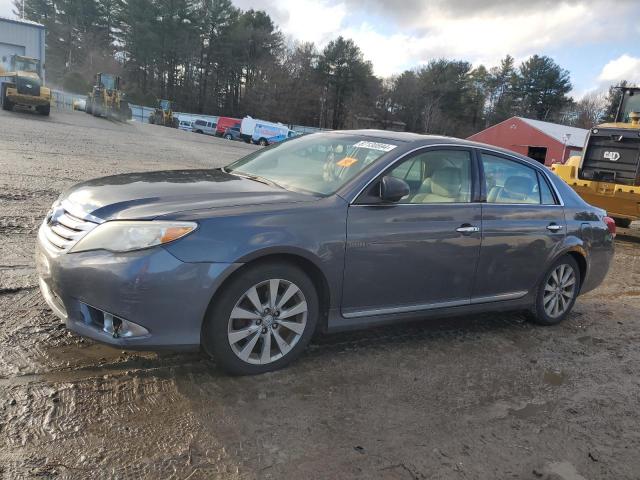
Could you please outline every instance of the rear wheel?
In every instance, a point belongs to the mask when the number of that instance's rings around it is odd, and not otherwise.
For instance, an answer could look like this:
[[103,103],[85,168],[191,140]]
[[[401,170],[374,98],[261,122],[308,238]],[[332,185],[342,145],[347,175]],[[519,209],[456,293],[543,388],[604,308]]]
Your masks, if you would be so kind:
[[614,218],[615,223],[618,227],[625,228],[629,228],[631,224],[632,220],[631,219],[621,218]]
[[560,323],[570,312],[574,305],[580,289],[580,271],[576,261],[571,256],[567,255],[557,260],[547,272],[538,288],[534,305],[529,316],[533,322],[542,325],[554,325]]
[[287,365],[298,357],[310,341],[316,326],[319,311],[318,296],[313,283],[305,273],[293,265],[277,263],[264,263],[239,273],[216,297],[204,324],[202,339],[204,350],[216,359],[222,368],[233,374],[242,375],[258,374],[279,369]]
[[228,140],[232,140],[233,139],[232,135],[228,134],[227,134],[223,137]]

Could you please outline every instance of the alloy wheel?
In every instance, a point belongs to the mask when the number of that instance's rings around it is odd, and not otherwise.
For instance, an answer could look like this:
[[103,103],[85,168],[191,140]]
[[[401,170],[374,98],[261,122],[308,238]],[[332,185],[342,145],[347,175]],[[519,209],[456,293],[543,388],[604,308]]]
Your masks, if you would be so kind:
[[546,313],[550,318],[557,318],[564,314],[570,306],[576,290],[576,275],[574,269],[571,265],[563,263],[555,267],[547,279],[544,289],[543,300],[543,305]]
[[307,302],[301,289],[292,282],[282,279],[270,279],[252,286],[242,295],[232,310],[229,318],[227,334],[229,345],[238,358],[247,363],[261,365],[271,363],[287,355],[299,341],[306,328],[308,312]]

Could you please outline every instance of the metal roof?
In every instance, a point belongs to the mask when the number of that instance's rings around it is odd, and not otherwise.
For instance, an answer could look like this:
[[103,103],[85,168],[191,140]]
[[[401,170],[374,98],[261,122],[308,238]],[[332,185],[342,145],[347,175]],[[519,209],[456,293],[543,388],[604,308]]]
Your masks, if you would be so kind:
[[14,18],[10,18],[2,16],[0,16],[0,23],[4,21],[5,22],[27,25],[36,27],[45,29],[45,26],[39,23],[30,20]]
[[553,138],[561,143],[565,143],[570,146],[583,147],[585,143],[587,135],[589,131],[585,129],[536,120],[520,117],[514,117],[526,123],[532,127],[542,132],[548,136]]

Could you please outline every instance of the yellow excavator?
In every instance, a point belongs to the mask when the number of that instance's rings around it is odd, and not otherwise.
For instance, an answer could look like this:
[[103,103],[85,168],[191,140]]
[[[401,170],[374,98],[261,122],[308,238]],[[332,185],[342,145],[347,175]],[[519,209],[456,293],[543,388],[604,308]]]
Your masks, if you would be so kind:
[[606,210],[609,216],[614,218],[618,226],[628,228],[632,221],[640,219],[640,87],[621,87],[623,91],[614,122],[597,125],[590,130],[582,155],[569,158],[565,164],[553,164],[551,169],[568,184],[586,201],[591,204]]
[[50,89],[44,86],[41,80],[41,65],[37,59],[16,55],[11,55],[6,64],[0,64],[0,102],[4,110],[12,110],[14,106],[18,106],[34,110],[41,114],[46,116],[50,115],[51,95]]
[[87,95],[85,107],[85,113],[97,116],[102,116],[122,121],[128,120],[132,118],[132,113],[128,102],[124,99],[124,95],[121,89],[121,80],[119,76],[106,73],[97,73],[96,80],[91,92]]
[[178,118],[174,115],[172,102],[166,99],[158,100],[158,105],[155,109],[155,111],[150,114],[149,119],[149,124],[155,124],[169,127],[174,128],[178,128],[179,124]]

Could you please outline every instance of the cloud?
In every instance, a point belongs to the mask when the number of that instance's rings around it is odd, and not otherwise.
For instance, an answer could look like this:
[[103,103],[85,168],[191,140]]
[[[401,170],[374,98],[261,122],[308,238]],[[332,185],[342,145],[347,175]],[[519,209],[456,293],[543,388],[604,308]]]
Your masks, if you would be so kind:
[[14,17],[13,12],[14,9],[13,0],[0,0],[0,16],[8,18],[12,18]]
[[346,4],[339,2],[318,1],[310,0],[268,0],[264,1],[248,0],[236,0],[233,4],[245,10],[250,8],[264,10],[273,18],[275,23],[282,32],[296,40],[306,42],[312,42],[318,45],[324,45],[334,38],[341,27],[347,15],[347,9]]
[[284,33],[297,40],[312,41],[321,48],[338,35],[354,39],[367,59],[371,60],[378,75],[387,76],[441,57],[461,59],[477,64],[494,65],[507,54],[522,59],[536,53],[543,53],[601,42],[623,42],[637,34],[633,20],[640,12],[637,0],[617,0],[613,9],[609,0],[530,0],[524,1],[502,0],[408,0],[398,1],[376,0],[234,0],[235,4],[243,8],[264,9],[271,15]]
[[640,58],[631,56],[627,54],[624,54],[619,57],[605,64],[600,73],[597,80],[603,84],[613,84],[625,79],[631,83],[640,84]]
[[[579,5],[595,10],[604,6],[611,8],[611,0],[473,0],[404,0],[400,1],[378,0],[342,0],[353,10],[363,10],[380,15],[386,18],[393,18],[406,27],[415,23],[417,19],[438,12],[443,12],[460,17],[465,17],[489,14],[494,15],[520,15],[535,11],[543,11],[553,9],[561,5],[569,7]],[[616,0],[616,8],[623,7],[636,4],[638,0]]]

